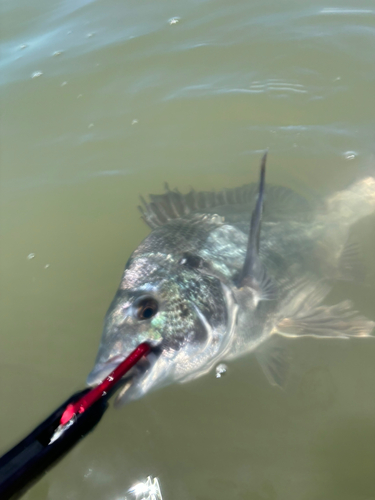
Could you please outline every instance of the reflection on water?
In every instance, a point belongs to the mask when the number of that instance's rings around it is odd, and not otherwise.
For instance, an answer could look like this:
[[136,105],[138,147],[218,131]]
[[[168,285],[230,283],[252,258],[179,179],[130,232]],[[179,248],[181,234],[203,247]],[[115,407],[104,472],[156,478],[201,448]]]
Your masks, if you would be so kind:
[[138,483],[132,487],[128,492],[134,495],[137,500],[162,500],[162,496],[159,482],[158,478],[153,478],[149,475],[146,480]]
[[[241,0],[141,1],[99,0],[2,0],[1,61],[2,105],[0,199],[0,300],[1,332],[0,369],[0,453],[20,438],[77,389],[82,387],[95,357],[105,313],[119,281],[125,261],[148,231],[137,214],[138,196],[161,191],[165,181],[187,193],[191,185],[202,191],[236,186],[256,180],[259,152],[270,148],[268,182],[327,195],[361,178],[363,165],[374,150],[375,111],[374,88],[375,15],[373,1],[352,2]],[[368,500],[375,497],[373,474],[375,347],[373,339],[336,342],[307,339],[288,341],[293,359],[290,385],[282,392],[270,388],[252,356],[232,362],[219,384],[214,373],[188,384],[170,386],[118,411],[108,410],[100,425],[25,495],[26,500],[109,500],[131,496],[126,490],[147,471],[162,479],[163,497],[171,499],[310,500]],[[369,287],[353,282],[340,282],[329,297],[331,304],[350,298],[360,313],[374,320],[375,303],[374,220],[367,218],[353,228],[353,238],[360,243]]]

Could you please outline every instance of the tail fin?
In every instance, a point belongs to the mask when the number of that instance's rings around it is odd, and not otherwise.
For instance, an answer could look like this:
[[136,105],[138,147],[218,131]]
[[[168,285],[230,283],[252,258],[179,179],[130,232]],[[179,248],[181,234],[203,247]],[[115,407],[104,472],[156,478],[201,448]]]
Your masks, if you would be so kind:
[[367,177],[355,183],[347,189],[336,193],[326,200],[326,205],[327,211],[333,219],[339,219],[341,224],[343,223],[349,225],[353,224],[362,218],[375,212],[375,177]]

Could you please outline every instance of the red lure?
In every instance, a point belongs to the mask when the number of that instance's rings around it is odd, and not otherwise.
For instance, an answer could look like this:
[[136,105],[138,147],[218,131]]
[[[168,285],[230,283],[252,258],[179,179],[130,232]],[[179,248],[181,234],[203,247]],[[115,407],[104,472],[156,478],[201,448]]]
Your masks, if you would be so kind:
[[84,395],[83,397],[73,404],[69,404],[66,408],[60,420],[60,425],[64,426],[66,424],[77,414],[81,414],[91,406],[111,389],[123,376],[127,372],[144,356],[145,356],[150,352],[151,348],[147,342],[141,344],[122,362],[105,378],[105,380]]

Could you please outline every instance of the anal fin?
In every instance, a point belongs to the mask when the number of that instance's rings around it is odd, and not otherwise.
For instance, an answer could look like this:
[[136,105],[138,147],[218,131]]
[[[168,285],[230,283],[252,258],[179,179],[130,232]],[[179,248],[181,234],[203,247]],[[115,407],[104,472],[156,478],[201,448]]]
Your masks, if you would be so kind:
[[279,322],[276,329],[277,333],[291,337],[308,336],[324,338],[368,337],[374,328],[375,323],[360,315],[352,309],[352,305],[350,301],[344,301],[332,306],[319,306],[303,316],[299,316],[294,318],[285,318]]

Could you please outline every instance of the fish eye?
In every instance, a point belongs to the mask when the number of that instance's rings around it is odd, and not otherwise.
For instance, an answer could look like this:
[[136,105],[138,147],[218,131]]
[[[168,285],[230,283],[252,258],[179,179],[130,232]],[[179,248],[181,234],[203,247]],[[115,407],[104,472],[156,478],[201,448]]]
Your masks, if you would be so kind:
[[158,304],[156,300],[152,298],[148,297],[146,298],[141,299],[137,305],[137,316],[139,320],[144,320],[149,319],[154,316],[155,316],[158,311]]
[[180,260],[180,264],[195,269],[200,268],[203,263],[203,259],[197,255],[192,254],[188,252],[185,252]]

